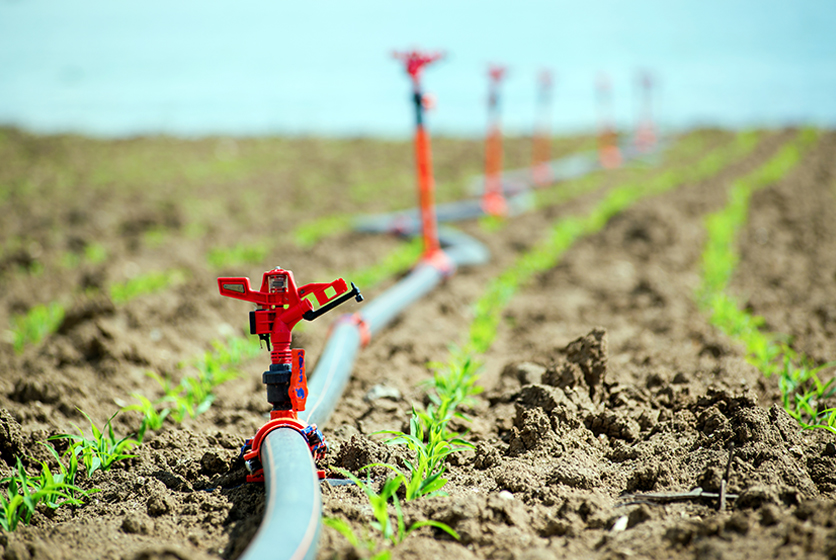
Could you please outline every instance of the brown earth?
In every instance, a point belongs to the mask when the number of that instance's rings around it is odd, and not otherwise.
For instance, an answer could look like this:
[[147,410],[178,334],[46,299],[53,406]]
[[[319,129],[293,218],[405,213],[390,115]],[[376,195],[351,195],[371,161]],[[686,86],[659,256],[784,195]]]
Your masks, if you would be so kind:
[[[423,528],[394,552],[400,558],[835,558],[836,550],[836,443],[829,432],[803,432],[780,407],[776,379],[765,379],[745,361],[743,351],[710,325],[694,303],[705,214],[723,206],[730,182],[765,162],[793,133],[768,134],[751,155],[712,178],[638,203],[568,251],[556,267],[539,276],[513,299],[493,347],[484,358],[482,384],[486,390],[462,425],[475,448],[450,457],[448,496],[406,503],[407,521],[432,518],[447,523],[461,535],[461,543]],[[219,274],[258,276],[278,261],[302,282],[326,280],[372,264],[400,242],[395,239],[346,233],[303,250],[288,241],[291,226],[331,213],[389,209],[404,204],[398,197],[345,198],[350,175],[372,186],[377,167],[409,168],[409,143],[224,140],[141,139],[111,143],[3,131],[0,148],[6,156],[4,211],[0,322],[39,303],[60,299],[71,309],[58,333],[16,355],[7,342],[0,344],[0,457],[8,470],[16,455],[48,459],[38,442],[84,421],[80,408],[102,423],[136,392],[156,397],[149,370],[179,378],[212,341],[242,332],[248,306],[218,297],[214,279]],[[263,512],[263,489],[244,483],[238,448],[264,421],[266,406],[260,376],[267,354],[245,366],[247,382],[226,384],[208,413],[178,425],[169,423],[137,451],[137,456],[84,484],[101,489],[84,507],[37,511],[31,526],[0,536],[4,558],[235,558],[244,549]],[[540,238],[553,220],[585,211],[630,171],[608,173],[600,190],[510,221],[499,233],[471,222],[459,226],[488,244],[494,258],[489,266],[464,270],[404,314],[359,355],[351,384],[325,431],[331,445],[328,463],[354,471],[371,462],[399,459],[371,432],[404,428],[412,403],[424,400],[418,383],[430,375],[426,362],[446,357],[448,343],[463,340],[472,304],[488,281]],[[836,135],[827,132],[793,173],[753,197],[750,223],[741,238],[741,260],[732,288],[772,330],[791,336],[793,346],[819,363],[836,358]],[[187,283],[116,306],[96,289],[143,270],[185,269]],[[209,248],[270,238],[270,263],[213,271],[203,257]],[[345,518],[360,532],[371,516],[358,487],[322,485],[325,514]],[[457,169],[478,170],[479,143],[448,140],[435,144],[440,184]],[[719,489],[729,463],[728,491],[739,496],[718,513],[716,499],[636,504],[625,494]],[[104,244],[110,257],[104,263],[59,267],[60,256],[94,242]],[[328,319],[320,319],[294,338],[315,359],[324,344]],[[323,528],[319,558],[348,558],[356,554],[340,535]],[[115,419],[116,430],[124,435],[137,426],[137,417],[124,412]],[[709,146],[730,142],[729,133],[701,131]],[[522,140],[512,148],[510,165],[525,163]],[[458,175],[442,197],[460,193],[466,180]],[[159,174],[127,165],[161,161]],[[568,139],[559,144],[565,152],[584,140]],[[149,230],[166,232],[161,243],[146,235]],[[302,199],[315,188],[320,206]],[[395,390],[373,399],[380,385]],[[373,298],[385,285],[366,291]]]

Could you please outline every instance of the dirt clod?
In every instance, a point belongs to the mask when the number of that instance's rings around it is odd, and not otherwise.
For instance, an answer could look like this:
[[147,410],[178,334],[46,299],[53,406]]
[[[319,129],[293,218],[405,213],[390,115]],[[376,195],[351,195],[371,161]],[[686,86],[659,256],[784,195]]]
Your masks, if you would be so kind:
[[543,383],[559,387],[574,387],[585,386],[591,399],[596,403],[602,400],[602,389],[607,370],[607,330],[599,327],[594,329],[588,334],[573,341],[557,352],[565,359],[559,361],[543,375]]
[[24,445],[21,427],[17,421],[11,415],[8,410],[0,408],[0,457],[7,465],[12,466],[15,464],[15,458],[22,455],[24,450]]
[[227,462],[218,454],[214,452],[206,452],[201,458],[200,462],[202,470],[208,474],[217,474],[225,472],[228,470]]
[[153,532],[154,524],[152,520],[145,516],[139,513],[129,513],[124,516],[121,526],[122,531],[129,534],[141,534],[148,535]]
[[173,501],[168,496],[162,495],[152,495],[147,502],[147,512],[150,517],[158,517],[170,513],[173,508]]

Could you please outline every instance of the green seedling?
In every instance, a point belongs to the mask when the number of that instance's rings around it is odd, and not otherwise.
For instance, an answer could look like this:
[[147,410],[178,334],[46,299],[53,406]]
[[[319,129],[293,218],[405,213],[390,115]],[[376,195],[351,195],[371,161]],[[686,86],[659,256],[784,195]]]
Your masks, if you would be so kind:
[[[295,229],[293,233],[293,238],[297,245],[302,248],[309,248],[313,246],[322,239],[347,231],[350,227],[352,222],[352,217],[349,215],[338,215],[334,216],[328,216],[303,224]],[[367,284],[360,284],[364,286]]]
[[175,269],[159,272],[151,272],[140,275],[123,283],[118,283],[111,285],[109,289],[111,298],[114,303],[118,305],[123,304],[138,297],[155,293],[162,291],[174,285],[182,284],[186,279],[186,273],[180,270]]
[[[154,378],[163,390],[163,397],[151,405],[165,404],[171,406],[166,406],[162,410],[166,411],[168,416],[176,423],[181,423],[187,418],[192,418],[208,410],[214,400],[214,394],[211,393],[211,389],[204,389],[207,384],[185,378],[178,385],[172,385],[170,378],[164,378],[150,371],[148,375]],[[160,415],[164,414],[161,410]]]
[[193,376],[186,376],[175,386],[169,377],[164,377],[155,372],[147,372],[147,376],[156,381],[162,391],[162,397],[152,400],[135,392],[132,396],[139,402],[125,407],[121,410],[139,412],[142,417],[139,427],[136,432],[136,439],[140,444],[149,430],[159,431],[168,417],[176,423],[181,423],[187,418],[193,418],[207,411],[215,399],[214,389],[227,381],[240,377],[232,368],[258,355],[260,348],[259,342],[248,338],[232,337],[226,343],[212,342],[213,350],[206,352],[192,363],[198,373]]
[[26,314],[11,317],[11,331],[13,335],[13,346],[15,351],[20,353],[27,344],[37,344],[47,336],[57,330],[63,320],[65,313],[65,307],[60,302],[53,302],[46,305],[36,305]]
[[107,251],[105,247],[98,243],[91,243],[84,247],[84,257],[86,261],[91,264],[99,264],[107,260]]
[[[836,375],[826,382],[822,382],[818,376],[821,371],[836,366],[836,362],[830,362],[814,367],[806,356],[797,354],[788,347],[783,347],[781,366],[777,371],[784,409],[792,416],[805,428],[821,427],[836,433],[836,424],[831,410],[818,411],[818,407],[820,402],[830,398],[836,393]],[[820,421],[825,418],[824,424]]]
[[[346,521],[335,518],[324,518],[323,523],[341,534],[360,552],[366,552],[365,557],[371,560],[389,560],[392,556],[393,549],[402,543],[408,536],[421,527],[434,527],[446,532],[458,541],[459,537],[454,530],[444,523],[432,520],[426,520],[413,523],[407,528],[403,517],[403,513],[396,493],[403,482],[403,477],[399,475],[385,482],[379,494],[374,489],[370,481],[365,482],[344,469],[336,469],[344,476],[350,479],[366,493],[374,518],[369,525],[377,534],[373,537],[367,532],[363,538],[358,537]],[[389,512],[389,501],[392,501],[395,510],[394,523]]]
[[[450,454],[473,447],[468,443],[457,437],[445,438],[445,423],[435,423],[429,415],[422,419],[414,409],[410,421],[410,430],[409,434],[398,431],[385,430],[376,433],[394,435],[384,443],[391,445],[405,445],[416,454],[415,462],[405,461],[410,471],[408,477],[395,466],[388,464],[377,464],[368,466],[383,466],[393,471],[403,479],[405,486],[405,500],[409,501],[424,496],[447,495],[441,490],[447,481],[443,476],[446,469],[445,460]],[[429,424],[423,424],[428,420]]]
[[170,231],[160,225],[146,230],[143,234],[143,241],[148,247],[156,249],[162,246],[170,236]]
[[[40,442],[50,453],[55,459],[59,468],[59,473],[53,475],[46,462],[42,462],[42,487],[50,484],[67,485],[65,489],[68,498],[62,501],[57,501],[63,496],[56,494],[45,498],[47,505],[53,509],[65,504],[77,506],[82,504],[81,498],[87,498],[93,493],[98,492],[99,489],[81,490],[75,485],[79,467],[80,443],[76,441],[70,441],[68,448],[61,457],[53,446],[47,442]],[[64,460],[68,463],[65,467]]]
[[479,378],[479,370],[481,366],[474,358],[454,346],[450,349],[451,357],[448,363],[432,362],[427,365],[434,371],[432,379],[425,383],[430,389],[428,396],[431,402],[425,413],[419,413],[425,425],[440,424],[446,425],[455,415],[466,420],[466,416],[457,411],[460,407],[473,405],[473,397],[481,393],[484,389],[476,384]]
[[86,469],[88,477],[97,471],[108,471],[116,461],[136,457],[124,452],[129,450],[140,443],[137,439],[126,437],[117,440],[111,422],[118,412],[113,414],[108,420],[103,430],[99,430],[91,418],[85,412],[81,411],[90,423],[93,438],[87,438],[81,428],[74,424],[73,425],[80,435],[70,434],[60,434],[47,439],[52,440],[64,439],[79,445],[73,447],[75,455],[79,456]]
[[216,341],[212,342],[213,350],[207,352],[200,358],[194,362],[195,368],[206,376],[219,376],[227,369],[241,364],[258,356],[261,350],[260,341],[252,337],[230,337],[226,344]]
[[239,377],[239,373],[229,368],[255,356],[258,350],[258,346],[248,339],[232,338],[226,346],[217,342],[213,343],[214,351],[207,352],[194,364],[198,372],[198,376],[182,378],[180,385],[176,389],[176,393],[168,391],[167,396],[172,397],[176,406],[172,414],[176,422],[181,422],[185,416],[194,417],[203,413],[210,407],[215,398],[213,391],[218,386],[226,382]]
[[105,261],[107,257],[107,252],[103,245],[96,243],[92,243],[85,246],[83,252],[79,253],[70,251],[63,253],[59,261],[63,267],[69,269],[75,269],[84,263],[95,264],[99,264]]
[[264,243],[258,243],[250,245],[238,244],[230,248],[212,248],[207,255],[207,260],[210,266],[215,269],[219,269],[232,268],[250,264],[261,264],[266,260],[268,253],[268,246]]
[[154,402],[142,395],[135,393],[131,395],[140,403],[127,406],[122,408],[123,411],[138,411],[142,416],[141,423],[136,435],[137,440],[142,443],[148,430],[157,431],[161,429],[164,422],[171,412],[170,408],[159,408],[160,402]]
[[40,477],[32,478],[26,472],[20,458],[18,456],[12,476],[0,479],[0,484],[7,484],[5,495],[0,494],[0,507],[2,511],[0,518],[0,527],[8,532],[15,531],[20,523],[29,524],[38,504],[44,501],[50,508],[55,508],[65,504],[77,505],[81,503],[69,493],[80,495],[85,495],[89,493],[63,481],[57,481],[44,462],[42,466],[43,470]]

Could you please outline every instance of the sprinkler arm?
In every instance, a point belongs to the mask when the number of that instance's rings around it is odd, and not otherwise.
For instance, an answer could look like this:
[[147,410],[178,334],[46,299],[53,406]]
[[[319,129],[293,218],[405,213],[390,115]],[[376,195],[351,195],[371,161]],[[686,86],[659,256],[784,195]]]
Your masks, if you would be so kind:
[[411,51],[401,52],[395,51],[392,53],[394,58],[403,62],[407,72],[411,77],[417,90],[419,85],[420,75],[423,69],[423,67],[444,57],[444,53],[439,51],[433,52],[423,52],[416,50]]
[[[335,299],[321,306],[320,309],[308,311],[303,314],[303,318],[308,321],[312,321],[323,314],[348,301],[353,298],[359,303],[363,301],[363,297],[356,285],[352,281],[351,286],[351,290]],[[305,286],[312,286],[310,284]]]
[[[221,295],[250,302],[267,309],[285,307],[284,311],[277,315],[276,319],[291,329],[302,319],[311,321],[354,297],[357,302],[363,302],[363,297],[356,285],[352,282],[350,291],[344,279],[340,278],[330,283],[312,283],[304,285],[297,290],[291,275],[287,293],[270,293],[266,288],[266,278],[260,291],[252,290],[248,277],[224,277],[217,279]],[[320,307],[314,311],[310,298],[315,299]],[[327,295],[328,289],[333,289],[334,295]]]

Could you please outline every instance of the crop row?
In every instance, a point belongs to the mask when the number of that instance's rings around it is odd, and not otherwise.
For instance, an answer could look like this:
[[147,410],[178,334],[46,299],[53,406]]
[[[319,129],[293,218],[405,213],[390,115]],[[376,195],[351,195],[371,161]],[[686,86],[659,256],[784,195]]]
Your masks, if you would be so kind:
[[815,143],[819,136],[818,131],[809,129],[803,131],[794,142],[788,144],[760,168],[734,182],[729,192],[728,202],[724,208],[707,216],[705,223],[707,238],[702,257],[702,275],[697,297],[700,306],[709,316],[711,322],[727,335],[744,346],[748,361],[767,377],[777,376],[784,408],[803,426],[808,428],[817,427],[836,432],[836,410],[821,409],[821,402],[836,393],[835,377],[824,383],[817,374],[834,364],[815,365],[805,356],[794,351],[788,343],[786,336],[765,331],[763,318],[749,313],[728,290],[730,280],[735,272],[740,258],[737,239],[748,218],[750,200],[754,192],[777,182],[798,166],[806,150]]
[[[326,520],[327,524],[342,534],[357,548],[377,559],[399,543],[391,538],[393,525],[386,506],[388,496],[395,506],[395,523],[402,523],[402,516],[395,492],[402,484],[405,488],[404,499],[409,500],[425,496],[444,495],[446,458],[451,454],[471,446],[460,435],[449,430],[449,422],[455,417],[467,419],[463,412],[482,389],[478,384],[481,355],[489,349],[496,336],[502,314],[516,292],[537,274],[555,266],[567,249],[580,239],[602,229],[610,219],[641,199],[662,193],[686,183],[704,180],[749,154],[759,141],[756,133],[740,133],[730,145],[717,148],[694,164],[676,167],[655,176],[646,170],[634,174],[627,183],[613,187],[589,213],[558,220],[539,244],[519,257],[490,283],[483,294],[476,302],[466,341],[460,348],[453,347],[447,361],[430,364],[435,373],[429,383],[428,397],[430,402],[423,410],[414,408],[409,423],[409,433],[394,431],[378,432],[390,436],[386,443],[392,445],[406,445],[415,459],[407,462],[408,474],[393,465],[382,465],[395,472],[395,477],[383,484],[379,493],[375,492],[370,482],[363,482],[352,476],[365,492],[375,513],[372,529],[378,532],[378,538],[359,539],[345,521],[333,518]],[[697,143],[681,146],[675,153],[680,157],[698,150]],[[594,181],[582,178],[576,192],[585,192]],[[443,530],[453,534],[445,525]]]

